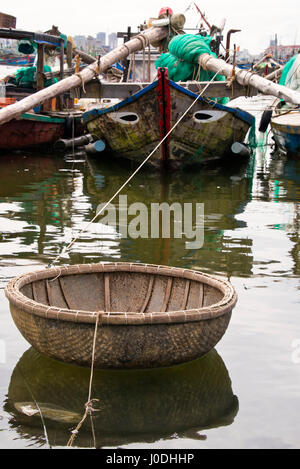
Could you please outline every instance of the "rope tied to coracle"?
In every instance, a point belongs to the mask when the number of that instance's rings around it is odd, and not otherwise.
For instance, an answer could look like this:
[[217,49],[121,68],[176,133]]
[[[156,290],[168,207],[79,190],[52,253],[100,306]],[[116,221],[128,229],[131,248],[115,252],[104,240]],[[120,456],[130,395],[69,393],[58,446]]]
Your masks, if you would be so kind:
[[86,403],[85,402],[84,408],[85,406],[85,412],[81,420],[78,424],[74,430],[72,430],[72,434],[68,442],[67,443],[67,447],[71,447],[73,444],[75,440],[78,435],[81,428],[88,415],[90,415],[95,411],[99,411],[99,409],[94,409],[93,407],[93,403],[97,401],[99,402],[99,399],[91,399],[91,400]]
[[99,318],[102,313],[103,312],[99,311],[96,319],[94,332],[92,352],[91,369],[89,383],[88,400],[84,405],[85,411],[82,418],[76,427],[72,432],[72,434],[66,446],[72,446],[82,426],[89,414],[91,417],[93,412],[99,412],[100,410],[93,407],[94,403],[99,402],[99,399],[91,398],[92,390],[92,386],[94,371],[95,356],[96,346],[96,340],[99,321]]

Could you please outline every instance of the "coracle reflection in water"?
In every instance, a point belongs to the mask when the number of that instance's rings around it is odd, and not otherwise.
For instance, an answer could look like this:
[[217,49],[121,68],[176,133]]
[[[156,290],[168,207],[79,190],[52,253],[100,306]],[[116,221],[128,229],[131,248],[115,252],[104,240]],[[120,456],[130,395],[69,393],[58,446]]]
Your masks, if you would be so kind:
[[[205,429],[228,425],[232,423],[238,411],[238,399],[233,393],[229,374],[223,361],[216,351],[214,349],[203,358],[190,363],[173,367],[154,370],[120,371],[95,370],[93,381],[93,398],[99,399],[99,411],[93,413],[91,419],[86,420],[76,440],[76,446],[87,447],[119,446],[134,442],[146,442],[150,443],[162,438],[174,438],[175,434],[180,438],[205,439],[205,435],[201,433]],[[42,355],[30,347],[23,355],[16,366],[11,377],[5,409],[11,416],[10,425],[15,428],[20,437],[40,445],[46,445],[42,419],[36,404],[37,402],[42,415],[48,438],[48,443],[52,446],[65,446],[71,431],[80,420],[83,412],[83,404],[86,400],[90,373],[88,369],[72,366],[58,362]]]

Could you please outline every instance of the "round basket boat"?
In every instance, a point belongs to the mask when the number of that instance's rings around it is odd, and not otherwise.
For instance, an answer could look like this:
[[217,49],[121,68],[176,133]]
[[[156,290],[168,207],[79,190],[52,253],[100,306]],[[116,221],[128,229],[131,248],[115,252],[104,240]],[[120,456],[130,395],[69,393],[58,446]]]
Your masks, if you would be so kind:
[[62,361],[85,366],[91,366],[95,325],[98,317],[94,362],[96,368],[149,368],[169,366],[193,360],[205,354],[215,346],[225,333],[237,298],[234,288],[229,282],[197,271],[161,266],[127,263],[100,263],[51,268],[25,274],[14,279],[8,284],[5,291],[10,304],[11,314],[19,330],[32,346],[42,353]]

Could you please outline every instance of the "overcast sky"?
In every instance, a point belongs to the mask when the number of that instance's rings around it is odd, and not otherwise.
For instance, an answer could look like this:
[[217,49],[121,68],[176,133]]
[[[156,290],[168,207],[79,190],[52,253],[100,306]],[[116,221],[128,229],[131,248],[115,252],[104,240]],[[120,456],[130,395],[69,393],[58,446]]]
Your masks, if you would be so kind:
[[[11,0],[1,4],[0,9],[3,13],[11,14],[17,17],[17,28],[35,31],[45,31],[55,24],[63,32],[68,35],[82,34],[95,36],[97,32],[103,31],[107,33],[126,30],[129,24],[135,32],[137,25],[152,17],[156,17],[161,7],[168,6],[172,8],[175,13],[185,13],[188,20],[187,25],[192,27],[196,26],[199,16],[194,7],[185,10],[194,3],[187,0],[120,0],[52,0],[48,1],[36,0]],[[300,0],[239,0],[195,0],[199,7],[206,15],[209,22],[217,24],[221,22],[222,18],[226,18],[225,35],[230,28],[243,30],[235,35],[234,42],[242,49],[246,48],[252,53],[259,53],[267,47],[271,38],[277,33],[280,43],[287,45],[300,45],[300,28],[298,29],[300,14]]]

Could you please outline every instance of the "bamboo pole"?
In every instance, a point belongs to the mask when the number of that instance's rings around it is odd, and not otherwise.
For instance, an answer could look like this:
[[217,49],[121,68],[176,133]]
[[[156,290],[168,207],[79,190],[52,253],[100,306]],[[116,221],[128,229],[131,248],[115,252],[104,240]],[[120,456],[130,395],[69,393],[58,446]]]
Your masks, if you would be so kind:
[[73,54],[74,56],[79,55],[83,62],[89,65],[95,62],[95,57],[94,57],[89,54],[78,49],[74,49],[73,52]]
[[91,80],[95,76],[105,71],[109,68],[116,62],[123,59],[133,52],[143,49],[150,42],[155,42],[160,41],[166,37],[169,30],[165,27],[153,27],[144,31],[127,42],[118,47],[101,58],[100,64],[96,61],[85,68],[79,73],[66,78],[51,86],[29,96],[16,103],[0,109],[0,125],[20,116],[22,114],[41,104],[48,99],[64,93],[69,90],[80,86],[84,83]]
[[38,90],[42,90],[44,87],[44,79],[43,75],[44,71],[44,44],[38,44],[37,50],[38,54],[37,63],[37,88]]
[[252,65],[252,69],[253,69],[258,66],[262,63],[267,59],[270,58],[269,54],[264,55],[259,61],[258,61]]
[[[29,96],[16,103],[0,109],[0,125],[13,119],[39,105],[48,99],[64,93],[74,88],[78,87],[91,80],[95,75],[104,72],[116,62],[125,58],[132,53],[142,49],[149,42],[156,42],[160,41],[166,37],[169,30],[165,27],[152,27],[118,47],[101,58],[100,65],[96,61],[92,64],[88,66],[79,73],[66,78],[51,86]],[[235,68],[235,79],[243,86],[251,86],[257,89],[265,95],[271,95],[296,105],[300,105],[300,93],[283,86],[274,83],[250,71],[246,71]],[[220,59],[216,59],[208,54],[201,54],[198,59],[199,64],[203,68],[225,76],[231,79],[233,72],[233,66]],[[146,43],[140,38],[138,36],[144,36],[146,39]]]
[[[252,72],[235,68],[235,77],[238,82],[239,83],[244,86],[253,86],[265,95],[272,95],[285,101],[296,105],[300,105],[300,93],[278,84],[272,82]],[[231,78],[233,69],[232,65],[227,64],[224,60],[215,58],[206,53],[199,56],[198,62],[205,70],[209,70],[227,77],[227,78]]]
[[68,39],[66,48],[67,66],[68,68],[72,68],[72,60],[73,54],[72,41],[71,43]]

